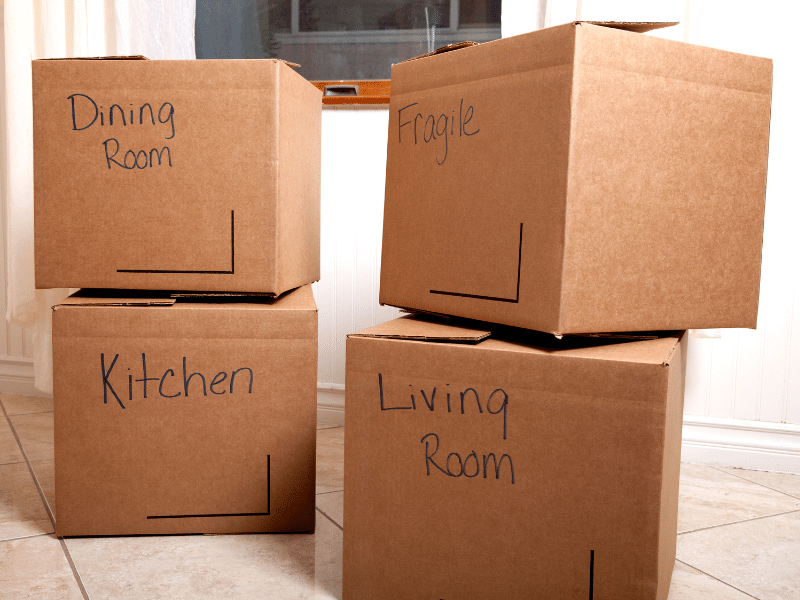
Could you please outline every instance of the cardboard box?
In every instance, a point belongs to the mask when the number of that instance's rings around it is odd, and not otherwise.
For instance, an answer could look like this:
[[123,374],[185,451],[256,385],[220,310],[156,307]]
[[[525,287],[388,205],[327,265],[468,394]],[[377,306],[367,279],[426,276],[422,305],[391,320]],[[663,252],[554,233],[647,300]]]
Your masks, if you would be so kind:
[[162,298],[91,298],[74,295],[55,307],[53,316],[56,530],[58,536],[314,531],[316,423],[317,311],[309,285],[277,298],[256,303],[201,303]]
[[205,60],[191,61],[107,60],[33,60],[34,162],[36,287],[68,287],[258,292],[275,295],[319,279],[321,93],[285,63],[277,60]]
[[606,332],[729,327],[755,328],[758,304],[772,81],[772,61],[586,23],[574,23],[396,64],[392,69],[380,303],[557,333]]
[[439,324],[433,326],[418,317],[406,317],[350,336],[347,342],[343,594],[344,599],[456,598],[461,599],[598,598],[667,599],[675,557],[686,341],[680,332],[649,340],[565,339],[518,330],[482,339],[490,332]]

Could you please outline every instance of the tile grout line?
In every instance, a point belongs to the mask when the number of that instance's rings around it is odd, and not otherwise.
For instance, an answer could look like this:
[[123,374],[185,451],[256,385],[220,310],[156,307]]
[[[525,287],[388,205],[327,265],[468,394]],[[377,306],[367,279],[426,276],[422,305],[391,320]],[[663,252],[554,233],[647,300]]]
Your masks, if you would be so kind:
[[343,527],[340,525],[318,507],[315,507],[317,511],[321,513],[324,516],[332,523],[337,527],[343,532]]
[[33,479],[36,488],[42,501],[47,514],[52,526],[55,527],[55,520],[48,502],[43,492],[37,477],[19,437],[9,416],[1,402],[0,402],[4,415],[20,450],[24,460],[23,461],[26,465]]
[[697,567],[677,558],[675,560],[689,567],[698,571],[711,578],[748,596],[756,600],[760,600],[759,598],[711,574]]
[[74,562],[63,538],[57,538],[59,541],[66,558],[71,568],[84,600],[90,600],[90,599],[81,579],[76,566]]
[[781,516],[789,514],[800,513],[800,509],[795,509],[793,510],[767,515],[760,516],[722,524],[699,528],[691,531],[679,532],[677,536],[683,535],[724,527],[765,519]]
[[41,533],[35,534],[27,535],[11,538],[0,540],[0,543],[20,540],[33,538],[35,537],[39,537],[53,535],[52,533]]
[[[779,490],[762,483],[748,479],[740,475],[726,471],[708,464],[712,468],[722,473],[728,474],[743,480],[766,488],[781,494],[785,495],[794,499],[800,500],[800,496],[796,496],[793,494]],[[796,475],[796,477],[800,478],[800,475]],[[740,469],[746,471],[746,469]]]
[[[33,468],[25,450],[22,445],[18,435],[8,414],[0,398],[0,406],[14,437],[23,456],[25,462],[32,477],[37,490],[53,527],[55,530],[55,518]],[[90,600],[76,567],[63,539],[56,536],[60,544],[84,600]]]
[[315,496],[316,495],[322,495],[326,494],[339,493],[343,492],[343,488],[342,490],[333,490],[322,492],[316,492]]

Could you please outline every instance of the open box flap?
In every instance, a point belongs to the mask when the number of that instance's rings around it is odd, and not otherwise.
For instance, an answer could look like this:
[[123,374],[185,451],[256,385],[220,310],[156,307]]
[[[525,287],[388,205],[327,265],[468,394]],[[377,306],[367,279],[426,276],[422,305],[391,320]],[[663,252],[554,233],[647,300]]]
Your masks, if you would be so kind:
[[[574,21],[575,25],[587,24],[629,31],[637,33],[641,33],[677,25],[679,22],[637,22],[615,21]],[[477,43],[470,41],[463,41],[443,46],[433,51],[399,62],[408,62],[428,57],[475,46]]]
[[611,28],[624,30],[638,33],[642,33],[658,29],[674,26],[679,22],[637,22],[615,21],[576,21],[575,24],[579,25],[583,23]]
[[62,306],[170,306],[176,303],[176,298],[171,298],[163,294],[156,294],[139,291],[140,297],[132,297],[129,295],[120,295],[118,290],[95,290],[88,289],[84,290],[80,290],[62,301],[57,305],[53,307],[53,311]]
[[255,300],[260,299],[274,299],[277,295],[268,293],[254,292],[195,292],[188,291],[184,292],[172,292],[168,295],[174,299],[251,299]]
[[60,61],[71,60],[151,60],[142,55],[131,55],[129,56],[108,56],[86,57],[65,57],[57,58],[37,59],[40,60]]
[[430,315],[412,314],[373,327],[351,335],[355,337],[371,337],[428,341],[475,342],[488,338],[491,334],[491,330],[469,327]]

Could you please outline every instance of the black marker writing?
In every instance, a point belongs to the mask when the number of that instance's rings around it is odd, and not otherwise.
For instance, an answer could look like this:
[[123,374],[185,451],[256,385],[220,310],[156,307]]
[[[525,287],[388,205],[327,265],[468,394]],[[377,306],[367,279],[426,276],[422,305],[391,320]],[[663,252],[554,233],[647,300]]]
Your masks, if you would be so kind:
[[[128,103],[127,113],[122,104],[112,103],[107,110],[86,94],[77,93],[66,97],[70,102],[72,131],[83,131],[93,127],[113,127],[119,131],[134,125],[156,127],[161,129],[159,137],[169,140],[175,138],[175,106],[169,102],[163,102],[156,112],[150,103],[143,103],[136,108],[133,103]],[[120,154],[120,143],[116,137],[110,137],[102,143],[107,167],[112,170],[112,164],[127,170],[143,169],[157,165],[172,166],[172,156],[169,147],[158,144],[149,149],[129,149]],[[159,127],[156,123],[167,127]],[[136,118],[138,112],[138,122]]]
[[[460,400],[460,414],[465,414],[469,411],[474,413],[477,409],[478,414],[497,415],[502,413],[503,423],[503,440],[507,440],[507,416],[509,400],[509,395],[501,388],[496,388],[487,397],[484,392],[485,402],[482,403],[479,393],[475,388],[468,387],[453,397]],[[382,373],[378,373],[378,382],[380,405],[381,411],[396,410],[418,410],[417,397],[409,390],[408,399],[395,397],[389,398],[385,392]],[[435,409],[435,399],[438,388],[434,386],[430,391],[420,388],[419,391],[423,401],[419,406],[421,411],[425,407],[432,413]],[[446,390],[446,411],[451,414],[453,408],[451,404],[451,390]],[[445,388],[449,388],[450,384],[446,384]],[[409,384],[413,391],[413,386]],[[445,408],[440,408],[443,412]]]
[[[148,372],[152,373],[152,368],[148,367],[146,353],[141,353],[141,377],[135,378],[130,374],[126,377],[129,390],[128,400],[141,399],[156,398],[196,397],[200,395],[207,396],[209,391],[214,395],[233,394],[237,392],[251,394],[253,390],[254,374],[250,367],[242,367],[228,371],[220,371],[208,378],[201,372],[190,372],[186,357],[182,357],[181,368],[177,377],[174,369],[169,368],[154,376],[148,376]],[[116,391],[114,385],[125,386],[115,379],[112,384],[112,374],[121,354],[115,354],[108,367],[105,354],[101,352],[100,357],[103,391],[103,402],[107,405],[110,394],[124,410],[126,408]],[[157,381],[157,397],[153,390]],[[147,382],[153,382],[149,390]],[[125,367],[116,367],[121,370]]]
[[[460,99],[457,120],[454,108],[449,115],[445,112],[436,115],[432,113],[426,116],[421,112],[417,112],[411,117],[412,111],[404,115],[404,112],[420,103],[413,103],[398,109],[398,142],[403,144],[403,128],[410,126],[413,131],[414,146],[421,141],[426,144],[439,139],[442,148],[437,152],[435,159],[438,165],[443,165],[447,158],[449,147],[449,136],[454,136],[454,129],[457,122],[458,128],[458,137],[477,135],[481,130],[474,125],[469,125],[474,115],[474,107],[471,105],[464,109],[464,99]],[[439,157],[441,153],[441,161]]]
[[513,463],[511,456],[503,453],[498,460],[494,452],[482,455],[480,460],[474,449],[462,459],[462,455],[456,452],[449,452],[442,466],[441,458],[438,464],[434,458],[439,449],[440,441],[438,435],[434,433],[428,433],[419,441],[425,445],[425,462],[427,476],[431,475],[431,467],[450,477],[462,477],[473,478],[482,473],[484,479],[493,473],[496,479],[500,479],[502,468],[505,463],[509,467],[504,471],[510,475],[510,483],[515,484],[515,477]]

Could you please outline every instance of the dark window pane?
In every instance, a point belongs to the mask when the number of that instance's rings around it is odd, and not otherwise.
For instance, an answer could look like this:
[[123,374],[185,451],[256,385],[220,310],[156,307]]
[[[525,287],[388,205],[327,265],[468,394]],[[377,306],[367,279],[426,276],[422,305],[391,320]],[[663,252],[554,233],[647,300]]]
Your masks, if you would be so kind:
[[236,58],[262,58],[264,54],[257,16],[256,3],[252,0],[232,0],[224,2],[217,0],[197,0],[196,9],[195,42],[197,58],[213,59]]
[[484,27],[500,27],[500,0],[460,0],[459,13],[459,28]]
[[389,79],[391,64],[425,53],[442,46],[466,40],[482,42],[500,38],[500,0],[197,0],[196,47],[198,58],[253,58],[276,57],[302,65],[298,72],[310,80]]
[[432,27],[443,28],[449,27],[450,0],[299,0],[300,18],[300,31],[351,31],[427,29]]

